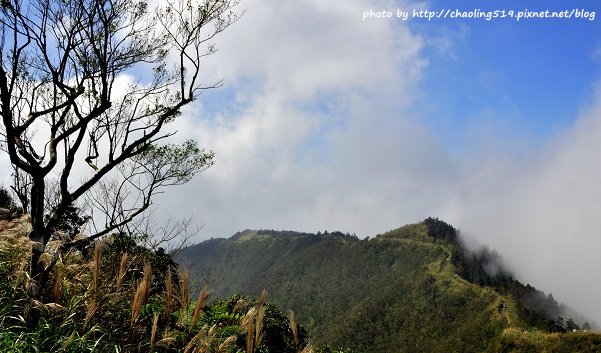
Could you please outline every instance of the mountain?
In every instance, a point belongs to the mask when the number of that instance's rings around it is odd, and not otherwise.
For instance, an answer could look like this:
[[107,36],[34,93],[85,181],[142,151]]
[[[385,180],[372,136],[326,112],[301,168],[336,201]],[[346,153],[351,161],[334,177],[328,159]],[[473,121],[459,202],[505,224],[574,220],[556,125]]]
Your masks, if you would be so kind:
[[288,231],[246,230],[226,239],[212,239],[183,249],[175,260],[188,268],[192,276],[211,288],[215,297],[227,297],[237,293],[255,295],[266,289],[272,302],[284,309],[294,310],[317,344],[348,349],[354,352],[530,352],[534,351],[563,352],[588,352],[601,351],[601,335],[589,332],[590,325],[568,308],[531,286],[520,283],[499,265],[499,255],[485,248],[476,253],[467,251],[453,227],[437,219],[430,218],[422,222],[405,226],[370,239],[361,239],[341,232],[311,234]]

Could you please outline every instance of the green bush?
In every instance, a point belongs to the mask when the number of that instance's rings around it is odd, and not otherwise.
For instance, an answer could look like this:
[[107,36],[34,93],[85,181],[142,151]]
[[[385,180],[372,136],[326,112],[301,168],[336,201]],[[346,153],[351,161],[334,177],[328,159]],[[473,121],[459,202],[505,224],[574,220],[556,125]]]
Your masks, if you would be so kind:
[[190,304],[187,275],[179,273],[171,257],[162,250],[152,251],[136,244],[134,239],[123,234],[110,237],[83,252],[73,249],[62,256],[52,268],[48,285],[44,290],[43,302],[29,298],[27,271],[29,244],[26,237],[16,238],[0,234],[0,352],[183,352],[246,352],[249,332],[254,340],[251,351],[255,353],[298,353],[305,345],[305,330],[299,326],[299,335],[294,339],[287,317],[273,305],[266,302],[264,297],[258,300],[236,297],[207,304],[203,297],[200,303]]

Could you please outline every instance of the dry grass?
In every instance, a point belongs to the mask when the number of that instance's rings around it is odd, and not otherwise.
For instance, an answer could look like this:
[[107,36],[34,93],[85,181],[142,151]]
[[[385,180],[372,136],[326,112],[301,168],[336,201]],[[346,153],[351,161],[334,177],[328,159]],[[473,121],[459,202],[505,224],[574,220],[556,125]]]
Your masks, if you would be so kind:
[[39,263],[43,265],[44,270],[46,270],[52,265],[53,261],[53,257],[50,253],[46,252],[43,252],[40,256],[38,262]]
[[254,335],[257,310],[256,307],[252,307],[245,315],[241,321],[240,326],[243,332],[246,332],[246,353],[252,353],[254,346],[255,342],[254,341],[255,335]]
[[191,321],[189,327],[189,331],[191,331],[198,321],[199,317],[200,319],[200,314],[204,306],[209,294],[207,286],[204,286],[200,292],[199,295]]
[[98,305],[94,299],[90,299],[87,303],[86,308],[86,315],[84,321],[84,327],[87,327],[88,324],[94,315],[97,309],[98,309]]
[[[154,352],[164,347],[187,353],[200,353],[255,352],[265,338],[264,324],[267,314],[267,293],[263,290],[254,305],[250,307],[249,302],[241,298],[236,301],[228,324],[228,332],[216,320],[203,326],[203,312],[207,307],[209,291],[206,286],[199,292],[194,309],[191,309],[189,273],[179,272],[179,284],[175,278],[176,274],[170,268],[164,275],[164,292],[155,294],[150,298],[153,275],[150,261],[143,265],[143,273],[139,274],[144,259],[133,251],[113,253],[111,240],[95,241],[91,260],[75,249],[56,259],[51,277],[45,292],[53,303],[33,303],[33,307],[50,317],[63,317],[67,318],[59,329],[64,329],[66,333],[52,351],[71,351],[89,339],[91,344],[99,344],[104,349],[121,346],[124,352],[135,346],[139,351]],[[25,289],[28,284],[28,271],[29,257],[13,256],[11,260],[11,282],[15,291]],[[14,237],[8,240],[0,233],[0,251],[11,254],[17,246],[32,247],[28,238]],[[300,346],[296,318],[291,311],[289,319],[296,346]],[[163,307],[147,316],[144,308],[149,302],[155,304],[165,303]],[[246,337],[246,341],[236,348],[239,337]],[[125,312],[125,319],[120,322],[110,321],[117,317],[122,318]],[[80,331],[71,331],[71,325],[85,329]],[[180,318],[176,323],[174,319],[176,315]],[[229,336],[234,331],[236,335]]]
[[61,348],[59,352],[64,352],[70,345],[73,341],[75,337],[75,332],[73,332],[64,343],[63,343]]
[[258,299],[256,307],[257,307],[257,313],[255,323],[255,345],[257,346],[261,344],[263,333],[263,321],[265,316],[266,310],[266,305],[267,293],[265,289],[263,289]]
[[149,294],[151,282],[151,267],[148,262],[144,267],[144,271],[143,278],[136,290],[132,303],[131,325],[134,326],[136,322],[141,309],[147,302]]
[[230,336],[224,340],[221,344],[219,344],[215,353],[223,353],[228,352],[229,348],[235,344],[236,340],[236,336]]
[[151,329],[151,341],[150,343],[151,347],[151,351],[153,351],[155,346],[156,337],[158,328],[159,314],[156,312],[154,312],[153,315],[153,321]]
[[302,353],[313,353],[314,351],[312,344],[307,344],[309,345],[305,346],[301,352]]
[[165,278],[165,304],[164,317],[167,323],[170,319],[173,308],[174,303],[173,302],[173,282],[171,269],[168,269]]
[[123,253],[121,257],[120,263],[116,280],[116,290],[118,293],[124,281],[126,273],[126,266],[128,257],[128,253]]
[[178,321],[178,325],[183,325],[186,319],[187,319],[190,301],[189,296],[189,274],[186,270],[179,273],[180,282],[179,295],[180,306],[183,310]]
[[211,326],[210,328],[206,325],[200,329],[197,335],[196,335],[189,341],[184,350],[184,353],[205,353],[210,352],[211,345],[212,345],[216,337],[217,332],[216,325]]
[[101,253],[101,247],[102,243],[100,241],[96,241],[95,244],[94,252],[93,269],[93,277],[94,291],[97,291],[99,287],[100,275]]
[[288,314],[288,318],[289,326],[292,332],[293,336],[294,343],[296,348],[298,349],[298,324],[297,320],[296,315],[293,310],[289,310]]
[[245,298],[239,298],[236,302],[235,306],[234,307],[234,313],[238,313],[243,309],[246,302],[244,299]]
[[62,276],[59,276],[55,274],[54,279],[52,294],[53,301],[57,303],[60,302],[62,297],[63,283],[64,282]]
[[13,219],[7,220],[0,220],[0,233],[5,236],[15,237],[24,236],[31,231],[31,219],[29,214],[25,214],[21,216]]
[[177,340],[173,337],[164,337],[156,343],[156,347],[166,347],[172,345]]
[[30,280],[29,272],[27,270],[28,263],[27,259],[24,258],[21,262],[15,274],[15,278],[13,292],[16,292],[19,287],[21,286],[22,282],[25,284]]
[[43,311],[52,314],[58,314],[64,311],[65,309],[64,307],[56,303],[43,303],[37,300],[33,299],[34,300],[31,300],[32,307],[33,307],[41,311]]
[[267,309],[266,304],[267,293],[264,289],[259,296],[256,305],[249,309],[240,322],[241,331],[246,333],[246,353],[252,353],[255,348],[259,346],[263,337],[263,323]]

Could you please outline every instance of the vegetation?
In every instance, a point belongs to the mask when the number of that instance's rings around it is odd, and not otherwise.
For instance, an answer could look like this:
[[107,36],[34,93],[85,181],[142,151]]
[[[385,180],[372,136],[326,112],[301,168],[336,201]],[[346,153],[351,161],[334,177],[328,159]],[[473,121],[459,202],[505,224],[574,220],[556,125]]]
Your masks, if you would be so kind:
[[[516,281],[502,267],[495,253],[485,249],[476,254],[466,251],[455,229],[441,220],[430,218],[421,223],[408,225],[365,241],[339,232],[317,234],[247,230],[227,239],[213,239],[184,249],[176,260],[189,267],[192,275],[208,284],[218,296],[228,296],[237,293],[259,293],[262,288],[267,288],[274,303],[283,308],[292,309],[299,314],[300,321],[306,323],[311,338],[326,352],[333,348],[355,352],[441,352],[526,351],[524,347],[532,345],[534,351],[540,351],[557,344],[579,351],[581,342],[587,348],[581,351],[600,350],[599,335],[585,332],[565,333],[569,325],[557,316],[566,308],[532,287]],[[570,323],[576,326],[582,325],[582,318],[574,316]]]
[[[219,86],[200,82],[201,63],[204,57],[215,52],[213,39],[238,19],[232,10],[237,0],[169,1],[160,4],[145,0],[93,0],[53,1],[5,0],[0,6],[0,105],[2,148],[9,158],[14,170],[13,190],[17,195],[23,210],[31,216],[30,277],[37,284],[30,288],[32,297],[43,299],[50,270],[57,258],[71,248],[84,246],[105,235],[124,231],[126,225],[144,215],[155,195],[166,187],[186,183],[192,176],[213,164],[214,153],[201,150],[193,140],[175,146],[165,142],[174,132],[167,131],[169,125],[180,113],[181,108],[191,103],[202,90]],[[86,213],[78,216],[83,220],[93,216],[94,221],[85,238],[66,233],[57,238],[56,232],[64,231],[65,220],[73,219],[74,210]],[[63,243],[49,253],[46,248],[56,239]],[[50,254],[55,258],[43,267],[43,254]]]
[[[114,235],[96,243],[92,250],[81,252],[72,248],[55,264],[43,300],[30,299],[28,287],[35,284],[29,277],[26,267],[29,260],[28,248],[32,245],[23,228],[29,225],[28,215],[0,223],[0,352],[184,352],[289,353],[310,352],[305,329],[297,322],[294,313],[285,314],[266,301],[265,292],[257,300],[239,296],[208,303],[208,290],[201,290],[195,302],[191,300],[188,276],[162,251],[151,251],[138,245],[125,234]],[[30,312],[39,311],[38,320],[34,323],[26,319]]]
[[[512,279],[500,268],[494,276],[483,269],[496,257],[486,250],[482,254],[456,253],[463,250],[457,237],[449,233],[450,226],[433,223],[446,235],[432,234],[427,222],[406,226],[366,241],[339,232],[316,234],[288,232],[283,235],[273,231],[244,231],[229,239],[214,239],[184,250],[179,260],[191,257],[200,249],[204,257],[197,258],[195,272],[210,268],[212,272],[203,271],[205,280],[221,299],[209,300],[209,286],[190,293],[192,279],[163,249],[153,250],[140,246],[134,237],[119,232],[94,243],[94,248],[71,249],[55,262],[41,300],[30,297],[30,286],[36,285],[27,272],[31,242],[28,237],[29,215],[19,217],[0,221],[0,351],[21,352],[210,352],[263,353],[460,352],[595,352],[601,348],[601,335],[580,330],[574,319],[550,319],[547,311],[536,311],[542,307],[552,311],[562,307],[549,295],[544,297],[543,306],[536,301],[536,290]],[[520,291],[530,293],[531,302],[520,301]],[[228,292],[260,294],[256,299]],[[264,288],[269,289],[272,302],[267,302]],[[37,321],[26,320],[33,312],[37,313]],[[285,314],[277,307],[291,309]],[[42,261],[51,261],[52,257],[42,257]]]
[[[567,309],[552,297],[515,280],[498,265],[496,253],[485,250],[475,254],[465,251],[454,227],[433,218],[366,240],[338,232],[313,234],[267,230],[242,232],[229,240],[215,239],[187,249],[180,257],[208,285],[191,294],[189,277],[164,249],[141,247],[138,233],[127,227],[146,214],[155,195],[170,186],[182,184],[213,164],[214,154],[199,148],[193,140],[176,146],[165,142],[173,133],[165,129],[202,90],[220,85],[201,83],[201,60],[216,51],[212,40],[237,20],[236,0],[170,1],[157,5],[147,0],[90,0],[56,1],[3,0],[0,6],[0,105],[2,148],[12,162],[14,180],[10,188],[18,198],[18,207],[7,188],[0,187],[0,352],[197,352],[294,353],[314,351],[308,343],[313,338],[320,353],[386,352],[571,351],[598,351],[601,347],[600,335],[579,331],[591,326],[576,315],[565,316]],[[290,310],[286,315],[266,299],[264,287],[272,293],[274,303]],[[121,84],[122,79],[134,71],[139,80]],[[209,288],[214,288],[222,300],[209,301]],[[261,294],[254,300],[238,293]],[[87,233],[81,231],[88,220],[93,219]]]
[[[451,262],[457,274],[472,283],[493,288],[498,292],[512,298],[517,301],[517,313],[520,319],[528,325],[549,332],[560,332],[571,331],[580,329],[572,317],[582,323],[586,323],[584,318],[566,305],[556,302],[551,294],[546,294],[529,285],[524,285],[512,277],[511,273],[504,268],[500,255],[485,246],[476,251],[467,250],[453,227],[437,219],[427,218],[424,222],[428,229],[428,235],[435,239],[446,239],[452,248]],[[569,315],[570,319],[564,323],[562,316]]]

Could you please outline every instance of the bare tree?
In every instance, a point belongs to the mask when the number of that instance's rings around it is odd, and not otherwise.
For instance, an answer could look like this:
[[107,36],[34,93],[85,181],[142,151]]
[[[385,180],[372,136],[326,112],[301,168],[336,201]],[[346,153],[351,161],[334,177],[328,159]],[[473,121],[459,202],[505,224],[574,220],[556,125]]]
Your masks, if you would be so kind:
[[17,167],[13,165],[13,171],[12,176],[13,182],[10,187],[14,193],[18,198],[21,205],[21,208],[24,213],[28,213],[29,209],[29,195],[31,183],[31,178],[29,175],[22,172]]
[[[216,87],[221,83],[204,84],[201,80],[201,58],[215,52],[213,38],[239,18],[233,11],[237,0],[168,0],[156,8],[147,0],[5,0],[0,6],[0,105],[3,127],[3,147],[15,169],[26,183],[12,186],[31,214],[32,230],[29,236],[32,242],[31,276],[38,285],[33,295],[40,296],[48,268],[39,261],[53,233],[59,229],[64,218],[76,204],[92,193],[105,199],[112,208],[98,208],[106,216],[103,226],[86,239],[72,239],[64,244],[64,248],[97,238],[127,224],[151,205],[153,196],[164,187],[188,182],[189,177],[213,164],[213,154],[198,148],[194,141],[178,146],[160,142],[173,134],[165,128],[180,114],[180,109],[194,100],[201,90]],[[52,203],[48,204],[46,197],[53,179],[56,186]],[[118,83],[125,73],[138,78],[123,85]]]

